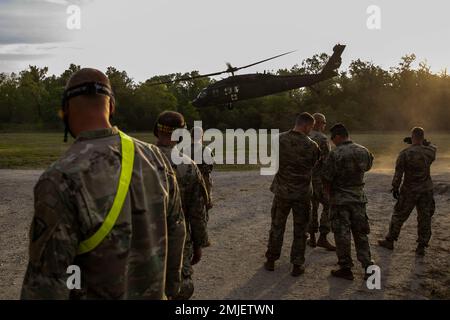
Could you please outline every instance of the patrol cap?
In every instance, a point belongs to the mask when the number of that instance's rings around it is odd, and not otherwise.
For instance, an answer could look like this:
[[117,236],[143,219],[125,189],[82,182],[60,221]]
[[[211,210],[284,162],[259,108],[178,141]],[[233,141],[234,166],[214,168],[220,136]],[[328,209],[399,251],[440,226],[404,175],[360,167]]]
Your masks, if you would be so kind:
[[318,122],[322,123],[326,123],[326,118],[324,114],[320,113],[314,113],[313,116],[314,120],[315,118],[316,123]]
[[315,120],[314,121],[314,117],[309,113],[307,112],[303,112],[299,114],[297,114],[296,121],[295,120],[296,125],[313,124]]
[[411,131],[411,136],[420,139],[424,139],[425,133],[423,128],[421,127],[414,127]]
[[155,123],[153,132],[156,137],[158,137],[158,132],[162,132],[166,134],[171,135],[174,130],[181,128],[185,128],[186,124],[184,118],[182,114],[174,111],[164,111],[160,113]]
[[349,134],[347,129],[342,123],[338,123],[332,126],[330,130],[332,138],[338,135],[340,136],[347,137],[348,137]]

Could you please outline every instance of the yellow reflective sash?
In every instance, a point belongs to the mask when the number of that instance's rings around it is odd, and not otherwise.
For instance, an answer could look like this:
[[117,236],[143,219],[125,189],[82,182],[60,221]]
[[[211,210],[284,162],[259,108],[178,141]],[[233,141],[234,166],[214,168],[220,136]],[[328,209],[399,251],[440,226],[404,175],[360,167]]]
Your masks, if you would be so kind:
[[117,191],[113,204],[102,225],[91,237],[81,242],[78,248],[77,254],[84,254],[96,248],[100,244],[113,228],[123,206],[129,187],[132,175],[134,159],[134,144],[132,138],[120,131],[119,132],[122,150],[121,171]]

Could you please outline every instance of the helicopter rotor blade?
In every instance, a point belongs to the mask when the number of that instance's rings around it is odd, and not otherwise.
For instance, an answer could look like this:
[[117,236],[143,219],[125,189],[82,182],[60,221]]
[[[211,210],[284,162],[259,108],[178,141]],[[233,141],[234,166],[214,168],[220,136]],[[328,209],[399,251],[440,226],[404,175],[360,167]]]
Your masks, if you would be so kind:
[[225,73],[227,73],[227,71],[220,71],[222,72],[209,73],[211,74],[198,75],[190,77],[185,77],[172,80],[165,81],[152,83],[150,84],[151,86],[158,85],[173,83],[191,80],[201,78],[213,76],[218,75]]
[[158,85],[173,83],[191,80],[201,78],[214,76],[226,73],[234,72],[239,70],[253,66],[267,61],[272,60],[285,55],[290,54],[297,51],[298,50],[294,50],[294,51],[287,52],[282,54],[271,57],[251,64],[240,67],[233,67],[230,63],[226,63],[228,69],[223,71],[212,73],[200,75],[189,77],[180,78],[172,80],[164,81],[160,82],[150,83],[151,86]]
[[265,59],[251,64],[236,68],[234,68],[234,72],[235,71],[250,67],[264,62],[275,59],[282,56],[290,54],[297,51],[298,50],[293,50],[295,51],[291,51],[281,54]]

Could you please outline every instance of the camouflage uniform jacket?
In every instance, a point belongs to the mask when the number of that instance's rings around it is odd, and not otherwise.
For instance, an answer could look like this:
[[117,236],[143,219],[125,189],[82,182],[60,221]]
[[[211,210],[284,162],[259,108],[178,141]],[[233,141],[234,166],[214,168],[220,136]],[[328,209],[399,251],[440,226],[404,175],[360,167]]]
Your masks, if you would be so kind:
[[[184,215],[185,215],[186,222],[187,236],[186,241],[191,241],[194,248],[199,247],[203,247],[206,243],[208,238],[207,234],[206,215],[205,205],[208,200],[208,196],[202,176],[195,162],[189,157],[183,154],[174,147],[158,145],[161,150],[170,161],[175,172],[180,190]],[[178,152],[178,156],[183,159],[183,164],[175,165],[172,160],[171,155],[173,147],[175,148],[174,152]]]
[[321,183],[321,176],[323,168],[323,166],[329,154],[331,149],[328,140],[327,136],[323,133],[322,132],[313,130],[310,134],[310,138],[318,144],[320,151],[320,156],[319,160],[315,166],[313,170],[313,180],[317,180],[317,182]]
[[[116,194],[121,168],[121,144],[117,127],[106,129],[83,132],[59,160],[52,164],[41,176],[34,189],[35,203],[35,212],[30,234],[29,262],[22,288],[22,299],[164,299],[166,294],[172,296],[179,291],[183,247],[185,236],[185,228],[179,191],[173,170],[158,148],[134,139],[135,153],[131,183],[121,212],[113,229],[94,250],[77,256],[77,249],[80,242],[88,238],[99,229],[110,209]],[[81,290],[69,290],[66,284],[68,276],[67,269],[70,264],[79,266],[81,273]]]
[[[208,176],[210,175],[213,170],[213,163],[207,163],[207,161],[211,160],[213,161],[214,154],[210,148],[200,143],[192,143],[191,146],[191,151],[192,155],[190,158],[194,160],[203,177]],[[195,154],[201,152],[201,155],[202,163],[198,163],[195,159]],[[208,153],[208,157],[204,157],[204,153]]]
[[319,149],[317,143],[312,140],[306,135],[300,132],[290,130],[279,135],[279,169],[275,176],[270,189],[278,197],[286,199],[310,199],[311,195],[311,182],[312,170],[319,158]]
[[[208,199],[207,208],[212,208],[212,186],[213,184],[212,173],[214,166],[214,153],[209,147],[205,146],[201,143],[196,142],[191,144],[191,151],[192,159],[196,162],[197,166],[201,173],[205,184],[206,189],[208,193]],[[201,159],[202,164],[194,160]]]
[[[436,147],[431,145],[427,146],[421,145],[412,145],[402,151],[401,151],[397,159],[394,177],[392,182],[392,186],[397,189],[402,185],[402,191],[418,193],[425,192],[433,190],[433,185],[430,173],[430,167],[436,156]],[[403,183],[401,182],[404,176]]]
[[322,177],[325,183],[330,186],[330,205],[342,205],[352,203],[366,203],[367,199],[363,189],[364,187],[364,173],[371,169],[373,162],[373,155],[364,147],[351,141],[346,141],[331,151],[324,165]]

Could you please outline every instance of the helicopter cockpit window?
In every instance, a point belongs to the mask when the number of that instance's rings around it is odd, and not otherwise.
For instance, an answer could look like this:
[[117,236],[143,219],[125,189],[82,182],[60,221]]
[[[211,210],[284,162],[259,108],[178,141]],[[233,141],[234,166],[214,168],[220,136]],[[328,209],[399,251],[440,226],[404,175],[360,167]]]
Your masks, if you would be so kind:
[[225,87],[224,91],[225,95],[229,95],[233,92],[232,87]]
[[205,98],[207,95],[207,90],[205,89],[203,90],[199,93],[197,98],[200,99]]

